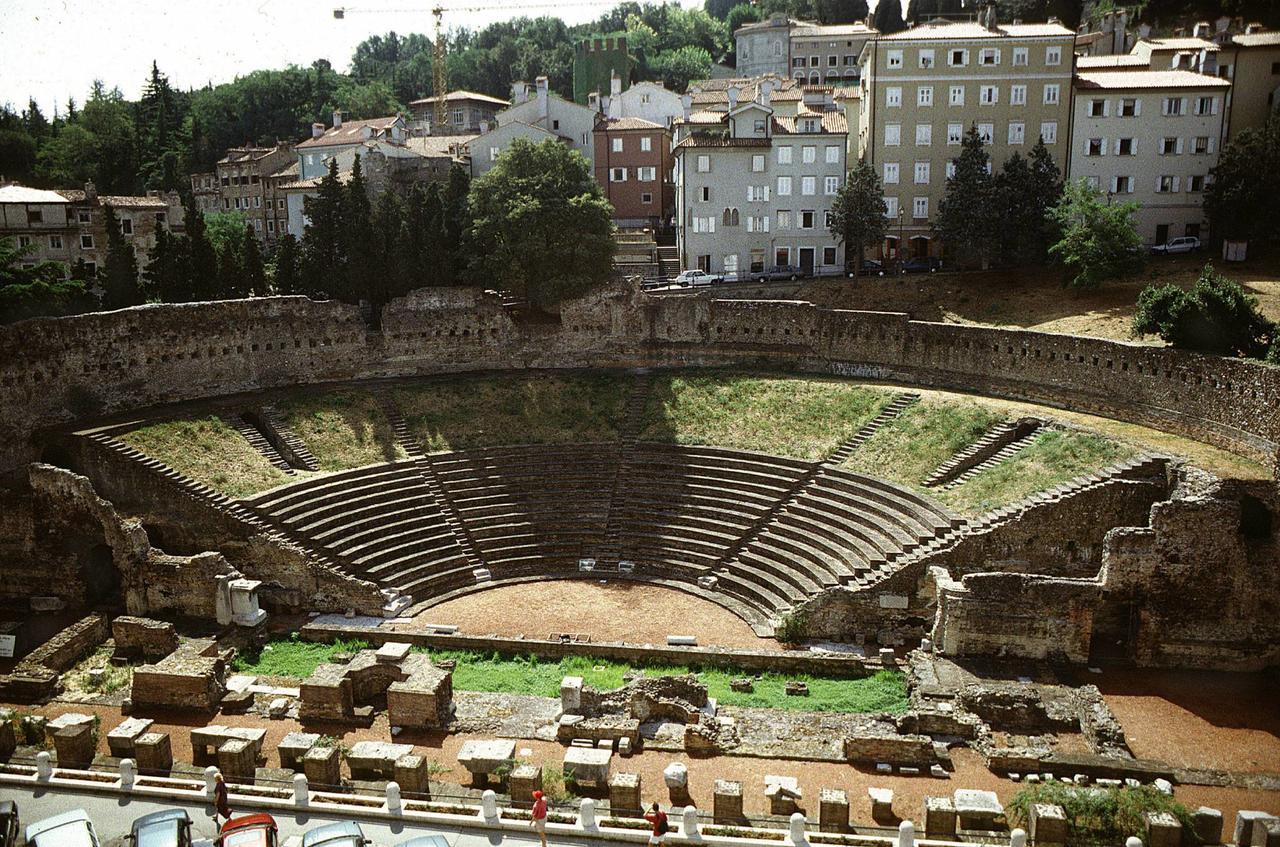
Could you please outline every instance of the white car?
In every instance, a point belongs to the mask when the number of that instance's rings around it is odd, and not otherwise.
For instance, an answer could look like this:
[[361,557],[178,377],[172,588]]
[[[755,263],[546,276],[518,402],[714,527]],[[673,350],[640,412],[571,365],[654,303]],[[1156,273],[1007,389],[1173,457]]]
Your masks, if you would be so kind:
[[1199,250],[1201,246],[1200,238],[1192,236],[1175,238],[1163,244],[1154,245],[1151,249],[1151,254],[1166,255],[1185,253]]
[[691,286],[703,286],[723,282],[723,277],[713,275],[701,270],[685,270],[676,277],[674,282],[677,285],[686,287]]
[[77,809],[30,824],[26,829],[26,842],[35,847],[100,847],[100,843],[89,816],[83,809]]

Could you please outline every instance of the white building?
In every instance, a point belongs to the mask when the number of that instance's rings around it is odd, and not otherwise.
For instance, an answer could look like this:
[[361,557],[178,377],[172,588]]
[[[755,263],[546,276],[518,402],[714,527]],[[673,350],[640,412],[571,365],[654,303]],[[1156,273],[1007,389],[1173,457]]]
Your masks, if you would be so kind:
[[496,117],[499,126],[517,122],[526,125],[543,129],[564,140],[593,164],[593,131],[599,112],[565,99],[549,91],[547,77],[538,77],[535,82],[535,90],[531,93],[528,83],[519,81],[513,84],[512,106],[498,113]]
[[558,138],[555,134],[543,128],[512,120],[490,129],[469,141],[467,147],[469,154],[472,178],[478,177],[489,171],[496,163],[500,155],[505,152],[516,138],[524,138],[536,144],[544,140]]
[[1176,236],[1208,234],[1202,204],[1210,170],[1216,162],[1225,129],[1225,98],[1231,83],[1220,78],[1182,70],[1117,70],[1076,74],[1069,178],[1084,179],[1107,194],[1109,201],[1140,203],[1136,221],[1139,234],[1147,244],[1163,243]]

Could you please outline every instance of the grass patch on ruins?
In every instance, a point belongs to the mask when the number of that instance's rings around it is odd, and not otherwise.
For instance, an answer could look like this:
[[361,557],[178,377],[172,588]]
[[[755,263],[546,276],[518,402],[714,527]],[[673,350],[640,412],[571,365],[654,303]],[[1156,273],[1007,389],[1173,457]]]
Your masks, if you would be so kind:
[[214,414],[201,417],[167,421],[147,425],[119,436],[119,440],[164,463],[174,470],[232,497],[245,497],[287,482],[290,477],[272,465],[260,454],[229,424]]
[[653,391],[646,410],[642,440],[725,447],[760,452],[813,461],[825,457],[872,418],[892,399],[892,392],[831,378],[801,377],[794,378],[731,372],[691,372],[656,375]]
[[971,401],[951,401],[928,397],[909,407],[898,417],[880,429],[846,460],[844,468],[917,488],[940,465],[961,449],[977,440],[987,429],[1001,420],[1003,416],[995,410]]
[[314,455],[321,471],[336,471],[404,458],[403,450],[398,446],[385,415],[376,398],[368,393],[356,391],[339,391],[325,394],[295,393],[277,403],[288,425]]
[[1132,448],[1096,434],[1055,430],[1043,430],[1032,443],[1009,459],[977,475],[955,488],[937,493],[938,498],[951,507],[969,514],[979,514],[1023,499],[1032,494],[1093,472],[1134,455]]
[[1021,788],[1007,804],[1007,812],[1013,825],[1029,828],[1031,810],[1037,804],[1062,806],[1067,822],[1067,847],[1083,847],[1100,844],[1119,844],[1128,836],[1145,831],[1145,814],[1153,812],[1168,812],[1181,822],[1184,834],[1193,833],[1193,818],[1189,809],[1169,795],[1163,794],[1153,786],[1109,788],[1079,788],[1058,783],[1045,783]]
[[622,375],[534,375],[524,376],[469,378],[434,381],[415,387],[397,389],[395,397],[412,435],[430,452],[460,450],[487,446],[605,442],[616,441],[631,380]]
[[[904,712],[908,702],[904,675],[884,670],[861,679],[768,673],[758,674],[715,669],[693,670],[684,666],[654,666],[641,669],[649,676],[695,673],[721,705],[742,707],[851,713]],[[630,664],[589,657],[569,657],[552,661],[530,656],[505,657],[468,651],[426,650],[434,660],[454,660],[453,683],[454,690],[521,694],[558,698],[563,676],[582,676],[585,683],[605,690],[620,687]],[[269,642],[256,653],[241,652],[232,663],[236,673],[302,680],[338,652],[354,652],[369,646],[360,641],[340,641],[329,645],[304,641],[295,636]],[[807,682],[811,693],[808,697],[786,696],[784,686],[789,679]],[[741,677],[752,677],[755,690],[751,694],[731,691],[730,680]]]

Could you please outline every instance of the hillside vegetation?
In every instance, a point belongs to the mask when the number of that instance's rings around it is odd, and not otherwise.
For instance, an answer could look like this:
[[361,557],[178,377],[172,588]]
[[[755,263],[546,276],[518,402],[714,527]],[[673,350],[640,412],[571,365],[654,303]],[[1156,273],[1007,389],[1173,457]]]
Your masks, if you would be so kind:
[[300,392],[289,395],[277,404],[288,425],[314,455],[322,471],[335,471],[403,458],[405,454],[397,444],[385,415],[376,398],[367,392],[353,391],[339,391],[320,395]]
[[214,414],[150,424],[119,436],[120,440],[167,465],[176,471],[232,497],[245,497],[284,483],[292,478],[273,466],[224,420]]

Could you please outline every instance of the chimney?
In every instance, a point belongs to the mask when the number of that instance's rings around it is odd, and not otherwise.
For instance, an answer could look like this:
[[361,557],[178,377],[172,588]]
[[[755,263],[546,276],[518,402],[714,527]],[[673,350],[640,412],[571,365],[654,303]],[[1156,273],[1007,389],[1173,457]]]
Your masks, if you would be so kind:
[[[618,119],[622,117],[622,100],[620,94],[614,94],[609,98],[607,103],[608,115],[609,119]],[[618,82],[615,76],[614,81]]]
[[682,112],[684,121],[688,121],[691,115],[692,95],[686,94],[681,96]]
[[767,78],[761,81],[759,88],[760,103],[766,106],[770,106],[771,97],[774,81]]
[[537,94],[539,119],[545,122],[548,117],[548,78],[545,76],[538,76],[535,81]]
[[479,122],[479,126],[480,134],[484,134],[488,133],[490,126],[488,121],[483,120]]
[[339,110],[334,110],[332,117],[332,126],[336,129],[342,127],[343,119],[342,112]]
[[739,89],[735,86],[729,86],[726,91],[728,98],[729,110],[731,111],[737,107],[739,96]]
[[98,197],[95,184],[91,181],[87,181],[84,185],[85,200],[92,202],[96,201]]
[[996,5],[993,1],[986,4],[986,12],[985,27],[990,31],[994,32],[998,30],[998,17]]
[[622,82],[615,69],[611,72],[610,89],[610,96],[614,98],[620,97],[622,90]]
[[594,112],[599,113],[601,112],[600,96],[598,92],[592,92],[588,94],[587,107]]
[[512,105],[519,105],[529,101],[529,84],[524,81],[515,81],[512,85]]
[[1211,31],[1210,24],[1206,21],[1196,22],[1193,32],[1195,37],[1203,39],[1209,38]]
[[325,130],[323,123],[316,122],[312,124],[312,138],[319,138],[324,134]]
[[361,128],[361,135],[362,139],[367,141],[373,139],[373,127],[366,125]]

